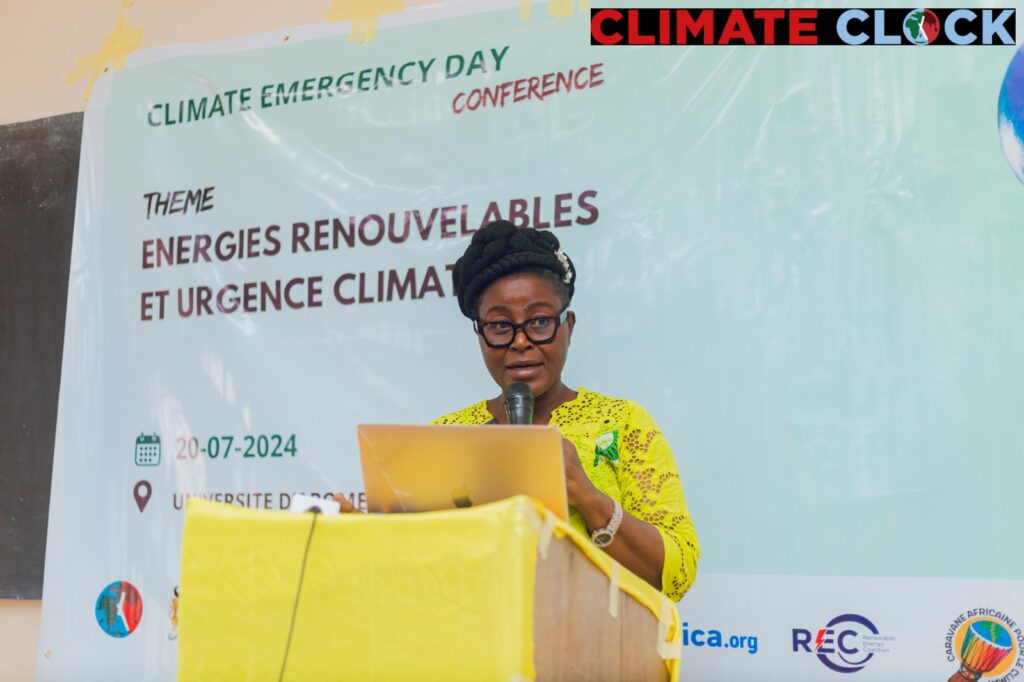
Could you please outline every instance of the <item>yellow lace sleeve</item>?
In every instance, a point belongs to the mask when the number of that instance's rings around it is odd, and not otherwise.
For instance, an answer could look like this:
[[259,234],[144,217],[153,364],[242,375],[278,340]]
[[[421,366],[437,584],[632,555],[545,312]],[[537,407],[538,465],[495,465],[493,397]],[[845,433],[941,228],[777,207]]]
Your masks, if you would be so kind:
[[468,407],[455,411],[432,420],[431,424],[437,425],[440,424],[486,424],[493,419],[486,406],[486,401],[481,401]]
[[625,426],[625,432],[621,438],[620,473],[621,504],[625,510],[637,518],[656,527],[662,536],[665,556],[662,574],[662,592],[675,601],[679,601],[692,584],[696,574],[700,551],[694,525],[689,514],[675,460],[666,439],[648,413],[636,404]]

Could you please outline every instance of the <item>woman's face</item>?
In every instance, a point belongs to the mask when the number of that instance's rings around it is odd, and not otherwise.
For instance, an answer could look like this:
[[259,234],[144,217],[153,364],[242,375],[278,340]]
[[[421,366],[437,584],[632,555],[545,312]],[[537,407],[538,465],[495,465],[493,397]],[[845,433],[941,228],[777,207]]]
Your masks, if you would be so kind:
[[[478,337],[483,359],[491,376],[503,391],[513,382],[523,382],[528,384],[534,396],[541,396],[553,387],[560,385],[562,372],[568,352],[575,316],[571,311],[551,342],[539,345],[530,341],[522,330],[517,330],[509,348],[490,348],[482,337]],[[480,299],[477,318],[481,322],[507,321],[518,324],[539,316],[557,317],[562,311],[563,305],[553,282],[547,277],[530,273],[516,273],[497,280],[486,289]]]

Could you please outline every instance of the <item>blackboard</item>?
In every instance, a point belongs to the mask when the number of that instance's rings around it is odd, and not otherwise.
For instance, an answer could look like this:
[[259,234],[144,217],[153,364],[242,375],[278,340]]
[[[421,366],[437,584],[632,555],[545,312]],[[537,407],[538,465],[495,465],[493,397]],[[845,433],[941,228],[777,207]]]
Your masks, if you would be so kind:
[[0,598],[35,599],[41,598],[54,442],[61,371],[64,328],[83,114],[75,113],[28,122],[0,126]]

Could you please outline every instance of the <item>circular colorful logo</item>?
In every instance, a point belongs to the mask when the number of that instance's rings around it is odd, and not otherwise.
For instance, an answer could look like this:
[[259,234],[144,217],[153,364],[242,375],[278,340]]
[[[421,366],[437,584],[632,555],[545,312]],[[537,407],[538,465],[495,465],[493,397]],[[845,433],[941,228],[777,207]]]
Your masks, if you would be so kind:
[[940,30],[940,23],[938,17],[932,10],[924,8],[917,8],[908,13],[903,22],[903,30],[907,39],[918,45],[926,45],[931,43],[938,37]]
[[106,586],[101,592],[96,602],[95,611],[98,624],[105,633],[116,638],[126,637],[135,631],[142,617],[143,605],[141,595],[135,586],[126,581],[115,581]]
[[1007,69],[1000,91],[998,103],[998,126],[1001,144],[1006,158],[1017,177],[1024,183],[1024,56],[1024,46],[1014,54]]
[[946,650],[948,661],[960,664],[958,668],[950,678],[950,682],[974,682],[978,680],[1006,681],[1019,675],[1024,664],[1020,655],[1024,634],[1014,619],[1004,612],[987,608],[978,608],[961,614],[949,628],[946,639]]

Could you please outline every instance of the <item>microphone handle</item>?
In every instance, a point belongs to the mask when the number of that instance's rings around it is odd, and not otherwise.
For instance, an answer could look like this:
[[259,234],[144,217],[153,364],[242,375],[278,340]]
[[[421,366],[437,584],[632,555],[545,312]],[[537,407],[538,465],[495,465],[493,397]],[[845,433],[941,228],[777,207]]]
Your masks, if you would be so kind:
[[528,425],[532,424],[533,412],[534,405],[532,400],[524,395],[520,394],[509,396],[504,402],[504,406],[509,423],[513,425]]

